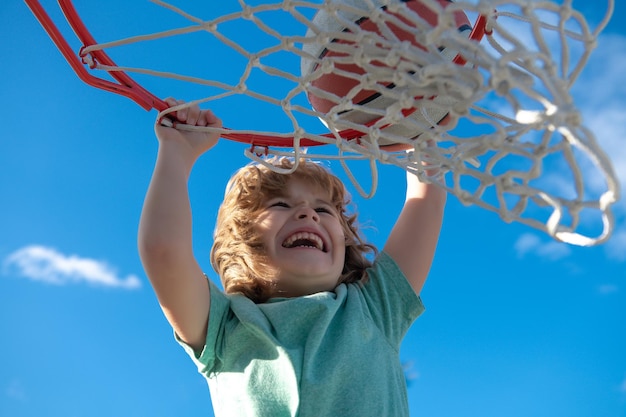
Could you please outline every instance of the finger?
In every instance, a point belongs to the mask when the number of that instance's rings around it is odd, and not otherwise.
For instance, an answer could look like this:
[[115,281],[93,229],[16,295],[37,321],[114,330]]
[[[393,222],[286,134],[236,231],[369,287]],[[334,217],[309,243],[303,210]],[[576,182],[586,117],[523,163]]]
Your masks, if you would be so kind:
[[201,111],[199,114],[196,124],[198,126],[204,127],[208,125],[208,123],[206,119],[206,112],[208,111]]
[[[173,127],[176,122],[177,112],[169,112],[162,118],[157,119],[157,123],[162,126],[169,127]],[[163,101],[167,104],[168,108],[174,107],[178,104],[177,100],[172,97],[166,97]]]
[[[175,112],[171,113],[170,112],[171,118],[184,123],[186,123],[188,111],[186,107],[182,107]],[[176,99],[169,97],[164,100],[170,107],[172,107],[180,105],[185,104],[185,101]]]
[[204,114],[204,119],[205,121],[207,126],[218,128],[222,127],[222,121],[210,110],[206,110]]
[[[177,118],[180,122],[187,123],[188,119],[189,109],[185,106],[177,110]],[[186,103],[182,100],[177,100],[179,106]]]
[[189,125],[197,125],[201,112],[199,106],[197,105],[193,105],[187,108],[187,116],[186,123]]
[[[167,97],[169,98],[165,98],[164,101],[169,107],[174,107],[185,102],[177,100],[176,99],[172,97]],[[176,112],[172,112],[171,114],[173,118],[176,114]]]

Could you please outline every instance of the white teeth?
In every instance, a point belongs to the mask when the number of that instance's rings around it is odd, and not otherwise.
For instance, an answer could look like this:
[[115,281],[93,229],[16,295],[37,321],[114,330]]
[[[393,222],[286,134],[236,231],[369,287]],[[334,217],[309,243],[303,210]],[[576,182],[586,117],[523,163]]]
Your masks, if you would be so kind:
[[323,251],[324,247],[322,239],[317,235],[313,233],[307,232],[297,232],[290,236],[283,242],[282,246],[288,248],[293,247],[296,242],[300,240],[305,240],[312,243],[314,246],[316,248]]

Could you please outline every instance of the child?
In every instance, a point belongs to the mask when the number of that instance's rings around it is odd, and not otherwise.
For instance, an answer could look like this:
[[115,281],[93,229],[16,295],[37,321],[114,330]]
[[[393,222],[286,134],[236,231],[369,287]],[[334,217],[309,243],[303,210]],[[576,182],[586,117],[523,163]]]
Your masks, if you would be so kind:
[[[174,329],[176,337],[208,380],[215,416],[319,417],[332,416],[409,416],[405,380],[399,358],[399,348],[406,331],[423,310],[419,295],[431,265],[441,225],[446,196],[442,189],[419,182],[413,174],[407,174],[406,202],[382,251],[371,262],[366,255],[377,251],[361,240],[353,217],[346,212],[347,198],[342,182],[316,163],[302,161],[293,175],[278,174],[261,165],[244,166],[231,180],[218,216],[211,260],[224,285],[225,294],[205,276],[193,255],[187,182],[195,160],[217,143],[218,135],[156,127],[160,150],[142,214],[138,238],[141,258],[164,313]],[[177,112],[177,121],[191,125],[221,127],[221,121],[209,111],[194,106]],[[290,167],[290,161],[283,158],[275,163]],[[183,103],[169,98],[170,106]]]

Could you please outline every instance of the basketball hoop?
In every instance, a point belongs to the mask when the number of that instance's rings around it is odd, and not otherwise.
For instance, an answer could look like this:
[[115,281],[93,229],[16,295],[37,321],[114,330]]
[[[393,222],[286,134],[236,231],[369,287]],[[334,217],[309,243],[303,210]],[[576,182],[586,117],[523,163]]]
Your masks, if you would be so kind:
[[[292,127],[281,133],[265,127],[227,125],[230,129],[218,129],[224,138],[249,144],[248,157],[263,163],[263,155],[287,155],[319,159],[339,159],[359,192],[370,197],[376,190],[376,162],[395,165],[444,188],[464,202],[496,212],[506,222],[516,221],[544,231],[557,240],[584,246],[605,242],[613,228],[611,206],[619,199],[619,185],[610,160],[584,125],[570,90],[586,64],[601,32],[613,14],[614,0],[609,0],[605,17],[593,30],[584,15],[573,8],[572,1],[486,0],[461,1],[435,0],[291,0],[222,2],[229,12],[215,16],[195,16],[160,0],[152,2],[186,23],[166,30],[117,38],[113,27],[109,38],[98,44],[69,0],[58,0],[59,6],[82,46],[77,53],[38,0],[25,0],[78,76],[89,85],[129,97],[145,109],[157,109],[162,120],[181,107],[169,108],[160,97],[178,96],[176,90],[159,91],[171,81],[194,84],[204,91],[185,105],[243,100],[238,108],[260,105],[272,107]],[[120,66],[111,57],[118,48],[141,48],[150,42],[165,42],[175,36],[201,36],[230,57],[228,74],[191,75],[127,60]],[[353,159],[370,161],[374,179],[372,189],[366,193],[345,163]],[[602,230],[589,232],[584,223],[594,215]],[[305,148],[316,149],[321,144],[337,153],[305,153]],[[555,186],[550,175],[563,174],[567,187]],[[428,177],[423,163],[438,169],[439,176]],[[589,177],[603,178],[602,190],[591,184]]]

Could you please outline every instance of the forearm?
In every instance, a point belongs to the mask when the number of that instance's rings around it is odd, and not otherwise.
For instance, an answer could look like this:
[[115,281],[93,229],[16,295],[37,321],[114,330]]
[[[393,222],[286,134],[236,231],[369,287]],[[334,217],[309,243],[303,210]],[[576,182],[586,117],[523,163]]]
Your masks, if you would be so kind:
[[156,164],[151,182],[146,196],[139,227],[139,247],[141,256],[148,270],[151,263],[161,263],[173,257],[177,258],[182,254],[192,254],[192,218],[187,185],[193,162],[181,152],[177,152],[174,145],[164,141],[160,146]]
[[445,190],[433,184],[421,183],[414,174],[407,174],[407,181],[406,200],[403,208],[391,233],[384,250],[396,261],[414,289],[419,294],[428,275],[434,256],[442,224],[446,200],[446,194]]

